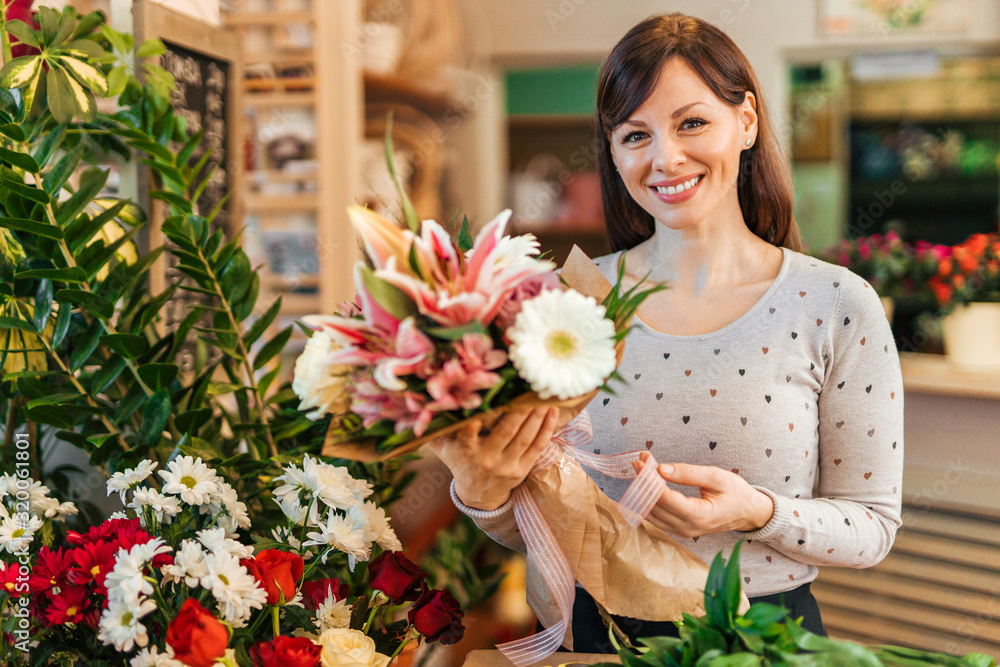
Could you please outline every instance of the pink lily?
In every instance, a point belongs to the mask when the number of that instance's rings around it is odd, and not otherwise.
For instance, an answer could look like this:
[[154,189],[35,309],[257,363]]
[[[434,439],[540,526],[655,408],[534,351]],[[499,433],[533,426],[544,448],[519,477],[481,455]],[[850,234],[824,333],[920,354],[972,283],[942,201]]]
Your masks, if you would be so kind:
[[370,210],[359,206],[350,206],[347,210],[348,216],[353,226],[363,242],[366,252],[371,259],[376,269],[381,269],[386,265],[390,257],[396,257],[401,266],[407,267],[409,251],[413,236],[410,232]]
[[427,391],[436,400],[429,405],[436,410],[474,409],[482,405],[482,397],[478,391],[491,388],[502,380],[498,374],[480,370],[467,371],[457,359],[447,360],[441,370],[427,381]]
[[383,356],[376,361],[373,377],[381,387],[394,391],[403,391],[407,384],[398,378],[402,375],[408,375],[421,371],[424,376],[431,373],[431,365],[436,349],[432,341],[418,329],[414,317],[408,317],[402,321],[394,341],[394,353]]

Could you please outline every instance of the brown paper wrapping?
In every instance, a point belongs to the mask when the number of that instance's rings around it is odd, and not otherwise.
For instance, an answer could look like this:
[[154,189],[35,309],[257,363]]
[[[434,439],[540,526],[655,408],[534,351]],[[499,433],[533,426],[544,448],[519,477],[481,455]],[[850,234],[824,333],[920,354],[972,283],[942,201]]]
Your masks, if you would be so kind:
[[[531,474],[524,483],[546,520],[576,579],[610,614],[653,621],[679,621],[685,612],[696,616],[704,614],[703,599],[709,566],[647,520],[634,530],[629,526],[617,503],[603,493],[575,460],[563,455],[558,463]],[[366,461],[386,460],[414,450],[429,441],[458,431],[469,419],[417,439],[389,452],[378,454],[373,445],[340,442],[329,432],[322,455]],[[561,272],[561,277],[573,289],[602,301],[613,287],[582,250],[575,245]],[[597,389],[587,395],[565,401],[540,399],[534,392],[522,395],[507,405],[477,416],[488,429],[507,411],[544,405],[560,407],[560,427],[569,422],[598,394]],[[526,593],[528,603],[546,628],[562,617],[548,588],[533,562],[529,558]],[[568,629],[562,646],[573,650],[572,627]],[[750,608],[746,597],[742,593],[740,612]],[[624,349],[620,343],[617,350],[619,364]]]

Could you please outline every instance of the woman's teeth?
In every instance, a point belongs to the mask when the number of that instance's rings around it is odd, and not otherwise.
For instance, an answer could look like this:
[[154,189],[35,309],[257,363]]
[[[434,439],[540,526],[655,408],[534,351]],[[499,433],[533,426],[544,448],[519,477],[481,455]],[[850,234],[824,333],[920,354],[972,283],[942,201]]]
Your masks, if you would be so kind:
[[701,180],[702,176],[698,176],[677,186],[656,187],[657,192],[661,194],[672,195],[685,191],[696,185]]

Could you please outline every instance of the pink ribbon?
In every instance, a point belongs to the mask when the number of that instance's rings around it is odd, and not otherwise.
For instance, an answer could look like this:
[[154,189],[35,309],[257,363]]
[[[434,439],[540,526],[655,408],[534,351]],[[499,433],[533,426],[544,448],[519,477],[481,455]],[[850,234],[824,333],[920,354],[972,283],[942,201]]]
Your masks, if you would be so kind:
[[[526,545],[528,556],[533,560],[552,594],[562,618],[543,631],[530,637],[498,645],[497,649],[519,667],[545,659],[560,647],[570,622],[575,594],[575,581],[567,560],[530,493],[521,485],[513,490],[515,520]],[[584,410],[556,433],[534,466],[532,473],[557,463],[563,454],[602,474],[619,479],[635,479],[618,502],[627,522],[634,528],[639,525],[655,504],[666,483],[657,472],[657,465],[651,454],[639,474],[635,473],[632,462],[640,460],[641,450],[610,456],[597,455],[580,449],[592,444],[593,436],[588,412]]]

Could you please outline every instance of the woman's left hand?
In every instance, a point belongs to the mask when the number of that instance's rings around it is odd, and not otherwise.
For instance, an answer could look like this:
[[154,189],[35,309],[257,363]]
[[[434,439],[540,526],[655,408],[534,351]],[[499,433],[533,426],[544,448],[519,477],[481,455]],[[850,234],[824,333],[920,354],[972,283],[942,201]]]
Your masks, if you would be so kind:
[[[731,530],[752,531],[763,527],[773,515],[773,503],[769,497],[753,488],[737,474],[712,466],[704,466],[678,463],[670,464],[663,463],[658,466],[658,472],[667,482],[697,487],[700,491],[700,497],[688,497],[666,486],[656,504],[646,518],[656,527],[679,537],[690,538],[706,534]],[[647,452],[640,454],[640,463],[633,464],[638,471],[650,460]]]

